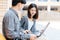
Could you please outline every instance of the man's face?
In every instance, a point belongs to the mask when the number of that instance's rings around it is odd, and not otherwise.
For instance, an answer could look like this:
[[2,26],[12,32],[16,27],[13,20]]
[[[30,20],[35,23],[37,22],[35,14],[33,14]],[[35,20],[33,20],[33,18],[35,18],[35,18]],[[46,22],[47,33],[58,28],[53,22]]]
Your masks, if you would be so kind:
[[20,3],[18,4],[19,10],[22,10],[24,6],[24,4]]

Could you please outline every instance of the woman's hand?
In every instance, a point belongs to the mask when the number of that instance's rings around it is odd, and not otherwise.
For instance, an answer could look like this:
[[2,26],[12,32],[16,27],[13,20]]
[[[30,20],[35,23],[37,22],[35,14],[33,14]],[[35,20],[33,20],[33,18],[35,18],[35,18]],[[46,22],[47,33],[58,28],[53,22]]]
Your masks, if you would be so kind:
[[31,35],[30,40],[36,40],[37,39],[36,35],[32,34],[31,33],[30,37]]

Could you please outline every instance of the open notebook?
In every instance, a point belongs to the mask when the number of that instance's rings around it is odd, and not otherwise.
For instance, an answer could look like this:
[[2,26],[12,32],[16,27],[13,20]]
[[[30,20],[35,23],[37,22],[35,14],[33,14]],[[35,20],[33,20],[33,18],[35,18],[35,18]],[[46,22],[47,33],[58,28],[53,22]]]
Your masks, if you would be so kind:
[[40,37],[44,32],[47,28],[49,26],[50,22],[48,22],[48,23],[44,29],[43,32],[41,32],[39,36],[36,37]]

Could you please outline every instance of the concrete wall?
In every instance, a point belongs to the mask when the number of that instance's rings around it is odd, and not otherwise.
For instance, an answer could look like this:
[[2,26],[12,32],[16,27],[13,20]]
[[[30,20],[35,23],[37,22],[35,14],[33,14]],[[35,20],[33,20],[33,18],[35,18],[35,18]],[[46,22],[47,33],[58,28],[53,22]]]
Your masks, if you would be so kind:
[[8,0],[0,0],[0,33],[2,33],[1,28],[2,30],[2,20],[5,13],[8,8]]

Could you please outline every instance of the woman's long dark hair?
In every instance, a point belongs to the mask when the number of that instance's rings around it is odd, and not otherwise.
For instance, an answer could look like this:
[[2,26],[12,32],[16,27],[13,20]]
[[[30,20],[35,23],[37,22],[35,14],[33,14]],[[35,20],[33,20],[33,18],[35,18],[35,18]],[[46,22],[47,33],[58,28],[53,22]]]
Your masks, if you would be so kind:
[[38,10],[37,5],[32,3],[32,4],[29,5],[28,10],[28,18],[31,18],[30,9],[34,7],[36,8],[36,13],[33,17],[33,19],[37,19],[38,17]]

